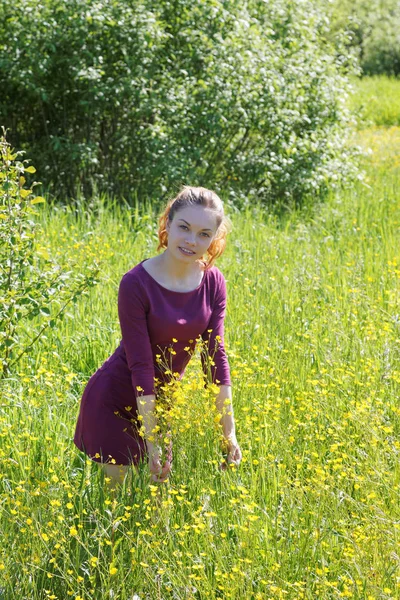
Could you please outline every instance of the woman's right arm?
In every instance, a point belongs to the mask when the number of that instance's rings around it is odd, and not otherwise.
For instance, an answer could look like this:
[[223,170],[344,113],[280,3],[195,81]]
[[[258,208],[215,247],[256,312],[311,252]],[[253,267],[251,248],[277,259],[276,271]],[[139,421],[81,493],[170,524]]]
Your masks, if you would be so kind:
[[161,459],[162,450],[156,442],[155,429],[157,425],[157,420],[154,415],[155,401],[155,395],[146,395],[138,398],[138,408],[140,415],[145,439],[149,457],[149,468],[151,475],[152,481],[157,482],[163,482],[167,479],[171,469],[171,463],[167,460],[162,466]]
[[141,422],[149,456],[149,465],[154,481],[163,481],[170,469],[161,468],[160,459],[160,451],[157,445],[154,430],[158,424],[154,412],[156,399],[154,384],[154,369],[152,349],[147,325],[146,310],[146,301],[139,281],[129,273],[125,273],[120,283],[118,294],[118,312],[124,348],[131,375],[132,386],[136,393],[136,400],[139,413],[138,417]]
[[156,445],[155,430],[157,426],[157,419],[155,416],[155,403],[156,399],[155,395],[152,394],[143,396],[137,398],[137,402],[138,410],[140,414],[138,418],[141,422],[143,435],[149,452],[149,454],[155,449]]
[[131,376],[132,385],[137,397],[141,396],[155,395],[154,380],[154,369],[152,349],[147,324],[148,301],[142,289],[140,281],[129,272],[123,276],[119,286],[118,297],[118,312],[124,349]]

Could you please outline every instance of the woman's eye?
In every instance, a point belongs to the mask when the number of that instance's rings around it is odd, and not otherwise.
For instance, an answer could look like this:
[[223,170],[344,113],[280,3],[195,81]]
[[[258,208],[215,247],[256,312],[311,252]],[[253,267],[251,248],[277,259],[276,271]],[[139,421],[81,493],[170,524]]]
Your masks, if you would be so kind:
[[[184,229],[188,229],[189,228],[185,225],[180,225],[179,227]],[[208,234],[204,232],[203,231],[203,235],[207,236],[205,237],[210,237],[209,234]]]

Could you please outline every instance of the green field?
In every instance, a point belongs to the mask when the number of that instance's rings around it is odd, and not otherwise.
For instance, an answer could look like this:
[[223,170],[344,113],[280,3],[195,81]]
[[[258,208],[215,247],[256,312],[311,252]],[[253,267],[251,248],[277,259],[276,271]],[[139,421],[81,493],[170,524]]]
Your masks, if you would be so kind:
[[353,113],[357,116],[360,129],[369,126],[400,126],[400,80],[395,78],[390,78],[383,76],[374,76],[361,79],[357,79],[353,81],[353,92],[350,97],[349,101],[349,105]]
[[[358,145],[371,151],[364,157],[365,180],[332,195],[324,202],[279,218],[256,206],[243,214],[229,213],[233,226],[226,252],[217,264],[227,279],[226,346],[231,367],[236,428],[243,455],[242,465],[221,472],[219,441],[211,399],[203,395],[198,357],[191,363],[177,395],[176,424],[173,472],[167,484],[150,485],[146,467],[115,495],[107,492],[97,467],[79,453],[72,442],[81,394],[89,377],[115,349],[120,340],[117,306],[118,284],[123,274],[144,258],[156,255],[156,217],[150,207],[143,213],[98,199],[85,213],[78,208],[40,208],[45,235],[39,244],[54,255],[75,254],[78,266],[96,256],[102,265],[102,282],[70,308],[65,319],[36,346],[32,359],[21,363],[15,377],[3,381],[0,414],[0,600],[203,599],[400,599],[399,543],[400,539],[400,411],[399,400],[400,368],[400,105],[395,93],[386,104],[388,82],[379,80],[360,83],[353,107],[364,107],[373,124],[354,133]],[[376,93],[378,100],[374,109],[370,97]]]

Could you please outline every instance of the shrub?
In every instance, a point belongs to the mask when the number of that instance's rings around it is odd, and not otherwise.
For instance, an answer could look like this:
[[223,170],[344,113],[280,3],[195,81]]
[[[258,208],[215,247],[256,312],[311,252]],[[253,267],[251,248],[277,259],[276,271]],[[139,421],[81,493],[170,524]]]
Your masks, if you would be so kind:
[[3,93],[0,103],[0,118],[11,130],[13,142],[37,156],[37,167],[47,187],[61,196],[73,196],[79,186],[84,195],[91,195],[94,189],[112,194],[162,200],[184,182],[208,186],[237,203],[246,204],[252,197],[265,202],[301,202],[305,196],[313,196],[354,174],[345,134],[349,119],[345,106],[348,72],[356,66],[342,57],[328,39],[329,28],[324,9],[309,0],[276,0],[270,4],[259,0],[184,0],[152,2],[144,0],[128,3],[118,0],[82,0],[37,2],[33,0],[3,0],[0,9],[0,83]]
[[35,207],[46,200],[40,196],[34,196],[33,189],[39,182],[33,182],[28,188],[24,187],[28,174],[35,173],[35,167],[25,164],[29,161],[17,159],[23,152],[14,152],[6,139],[6,132],[3,127],[3,134],[0,140],[0,323],[0,379],[9,376],[21,358],[30,351],[48,327],[54,327],[58,319],[62,318],[68,305],[72,302],[87,288],[95,284],[98,271],[97,265],[88,265],[78,273],[73,262],[69,260],[61,266],[54,261],[40,241],[40,226],[34,221]]
[[364,73],[369,75],[378,74],[384,74],[396,76],[400,76],[400,4],[397,13],[391,17],[388,15],[386,19],[382,20],[378,27],[374,27],[365,39],[363,44],[362,67]]
[[396,0],[360,0],[356,3],[351,0],[334,0],[331,4],[331,16],[333,24],[332,31],[336,31],[346,29],[349,33],[347,47],[357,49],[363,75],[386,74],[390,76],[400,76],[400,3]]

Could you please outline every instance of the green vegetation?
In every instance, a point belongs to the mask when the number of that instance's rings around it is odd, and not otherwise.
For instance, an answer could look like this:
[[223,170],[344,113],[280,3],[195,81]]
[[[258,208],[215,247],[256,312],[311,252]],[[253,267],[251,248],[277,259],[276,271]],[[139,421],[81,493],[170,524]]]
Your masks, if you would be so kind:
[[[0,339],[0,377],[10,376],[17,367],[20,360],[27,352],[31,352],[38,339],[45,334],[47,327],[56,327],[58,319],[62,319],[69,304],[76,301],[77,297],[86,289],[95,283],[98,270],[95,263],[83,265],[72,259],[63,260],[63,264],[58,264],[41,244],[40,227],[33,220],[37,213],[34,206],[46,201],[43,197],[33,195],[33,188],[40,184],[33,181],[29,187],[25,187],[27,180],[35,171],[35,167],[20,159],[21,152],[14,152],[7,142],[4,129],[0,140],[0,322],[1,326]],[[40,316],[40,323],[36,326],[37,316]]]
[[400,79],[390,78],[383,76],[375,76],[373,77],[367,77],[353,81],[354,92],[349,99],[349,105],[352,111],[358,117],[358,128],[363,129],[369,126],[400,126]]
[[87,199],[96,191],[128,199],[129,203],[160,202],[183,183],[210,184],[233,204],[241,207],[261,200],[266,204],[298,205],[325,193],[330,187],[350,180],[355,171],[347,138],[347,75],[357,70],[344,45],[330,40],[326,8],[311,0],[264,2],[260,0],[162,0],[158,2],[113,0],[77,0],[69,1],[3,0],[0,5],[0,123],[10,128],[10,142],[33,157],[42,182],[58,199],[75,197],[79,189]]
[[120,277],[140,260],[155,254],[156,224],[153,206],[140,210],[98,198],[84,211],[80,207],[41,205],[42,245],[54,258],[90,238],[92,247],[80,256],[82,268],[93,253],[102,266],[102,282],[77,300],[61,323],[20,362],[19,379],[3,381],[0,414],[0,503],[2,530],[0,545],[1,590],[5,599],[97,600],[104,598],[223,599],[395,599],[400,597],[398,570],[400,469],[399,344],[400,225],[398,127],[357,132],[357,143],[374,151],[365,158],[366,181],[329,195],[325,203],[293,211],[281,219],[256,206],[230,214],[234,226],[226,252],[218,264],[227,280],[229,302],[226,323],[226,343],[231,366],[237,434],[244,456],[241,466],[224,472],[217,469],[221,458],[210,400],[199,387],[200,372],[199,356],[191,364],[177,393],[176,411],[181,411],[182,430],[175,435],[173,473],[168,483],[149,487],[146,467],[114,496],[107,494],[96,465],[86,460],[71,443],[81,395],[89,376],[115,348],[120,339],[116,299]]
[[340,36],[346,31],[348,51],[355,51],[359,58],[362,71],[364,75],[372,75],[385,74],[391,76],[400,76],[400,3],[396,0],[352,0],[330,0],[329,4],[325,5],[332,22],[332,32]]

